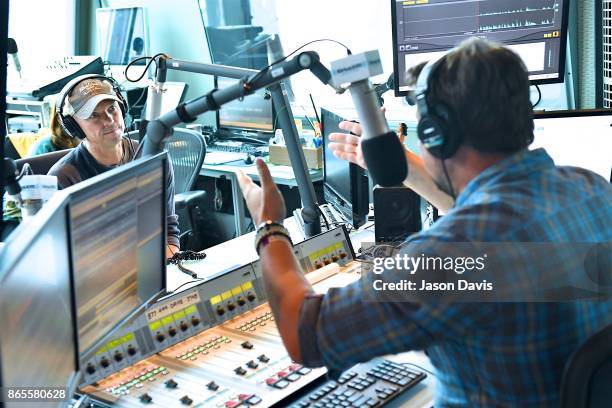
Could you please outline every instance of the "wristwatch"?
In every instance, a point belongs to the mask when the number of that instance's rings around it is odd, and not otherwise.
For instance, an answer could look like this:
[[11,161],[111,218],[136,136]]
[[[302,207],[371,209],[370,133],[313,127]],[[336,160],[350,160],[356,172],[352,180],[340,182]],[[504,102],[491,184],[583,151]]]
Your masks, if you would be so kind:
[[281,223],[269,220],[267,220],[258,225],[256,229],[255,242],[255,248],[257,253],[259,254],[261,248],[266,245],[272,240],[277,238],[286,239],[293,246],[290,236],[289,232]]

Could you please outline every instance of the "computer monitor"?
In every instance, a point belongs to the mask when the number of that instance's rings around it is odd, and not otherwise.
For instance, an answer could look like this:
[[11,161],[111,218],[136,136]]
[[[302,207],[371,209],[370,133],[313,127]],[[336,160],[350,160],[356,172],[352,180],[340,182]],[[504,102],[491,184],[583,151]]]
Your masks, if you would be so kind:
[[[79,382],[75,324],[72,301],[70,252],[67,222],[67,197],[59,193],[46,203],[36,216],[24,222],[8,239],[0,252],[0,340],[0,387],[66,387],[65,402]],[[0,394],[0,407],[22,407],[25,403],[6,400]],[[60,406],[58,401],[43,406]]]
[[612,182],[612,124],[612,110],[585,110],[583,111],[563,111],[536,113],[534,121],[534,141],[529,149],[544,147],[557,165],[581,167],[592,171]]
[[268,49],[267,45],[270,35],[262,33],[263,28],[259,26],[245,25],[236,25],[234,26],[205,27],[212,61],[215,64],[225,65],[251,69],[260,70],[268,65]]
[[[105,64],[109,64],[113,77],[121,82],[125,79],[123,75],[124,68],[133,60],[137,58],[150,55],[148,24],[146,9],[142,7],[131,7],[129,8],[102,8],[96,9],[96,16],[98,47],[98,51]],[[142,67],[130,69],[129,76],[132,78],[140,76],[144,68],[146,61],[142,60],[134,64]]]
[[368,191],[369,185],[367,176],[364,170],[357,165],[336,157],[328,147],[330,133],[345,132],[339,128],[339,124],[344,118],[326,109],[321,108],[321,119],[324,147],[324,199],[342,213],[355,229],[367,222],[368,208]]
[[[274,118],[272,99],[265,96],[265,90],[260,90],[240,100],[237,100],[223,105],[217,112],[217,127],[222,131],[238,136],[251,137],[266,143],[272,135],[274,130]],[[216,77],[215,82],[215,86],[220,89],[228,87],[236,83],[238,80],[220,77]]]
[[133,314],[165,292],[166,202],[167,153],[162,153],[150,158],[139,159],[77,184],[64,191],[70,196],[69,216],[79,348],[82,361],[111,335],[114,329]]
[[441,0],[413,1],[391,0],[394,73],[394,88],[396,96],[406,96],[411,89],[406,82],[406,73],[409,68],[422,62],[435,59],[464,40],[474,36],[504,44],[520,56],[528,69],[531,82],[535,84],[564,82],[564,78],[569,0]]

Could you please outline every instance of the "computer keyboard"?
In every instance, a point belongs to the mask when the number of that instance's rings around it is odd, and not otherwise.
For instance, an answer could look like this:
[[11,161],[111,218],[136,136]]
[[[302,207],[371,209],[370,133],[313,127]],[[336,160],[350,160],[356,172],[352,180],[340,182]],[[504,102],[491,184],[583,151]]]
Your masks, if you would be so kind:
[[310,392],[291,405],[292,408],[321,407],[378,407],[383,406],[427,377],[426,373],[407,368],[400,364],[387,360],[376,360],[373,362],[360,364],[342,374],[337,381],[329,381]]
[[213,144],[207,145],[207,152],[227,152],[249,154],[255,156],[264,156],[268,154],[268,146],[258,146],[242,142],[232,141],[218,141]]

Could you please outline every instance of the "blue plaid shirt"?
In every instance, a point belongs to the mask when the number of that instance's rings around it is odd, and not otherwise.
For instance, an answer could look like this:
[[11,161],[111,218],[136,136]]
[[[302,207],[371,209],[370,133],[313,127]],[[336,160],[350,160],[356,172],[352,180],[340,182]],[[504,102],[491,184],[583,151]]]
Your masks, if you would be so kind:
[[[612,302],[516,303],[457,303],[441,305],[365,301],[364,287],[359,281],[345,287],[331,289],[327,294],[308,297],[302,306],[299,329],[302,360],[309,366],[326,366],[335,373],[377,356],[413,350],[426,350],[435,369],[437,381],[436,406],[558,406],[562,372],[569,357],[587,337],[602,327],[612,323]],[[457,199],[455,207],[428,230],[410,237],[405,245],[409,253],[411,243],[428,242],[612,242],[612,186],[600,176],[582,169],[556,166],[543,149],[519,152],[488,168],[470,182]]]

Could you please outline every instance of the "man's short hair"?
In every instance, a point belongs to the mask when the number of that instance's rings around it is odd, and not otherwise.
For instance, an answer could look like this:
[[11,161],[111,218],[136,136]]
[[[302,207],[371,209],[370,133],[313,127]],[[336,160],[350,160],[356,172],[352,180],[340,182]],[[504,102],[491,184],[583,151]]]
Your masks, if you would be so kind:
[[[445,56],[429,81],[427,100],[429,106],[443,102],[453,113],[452,123],[463,135],[464,144],[468,145],[481,152],[506,154],[515,152],[525,148],[533,141],[533,109],[530,101],[529,82],[527,71],[520,57],[509,49],[501,45],[473,37],[461,43],[456,49]],[[425,63],[412,67],[407,73],[407,80],[416,84],[416,80]]]

